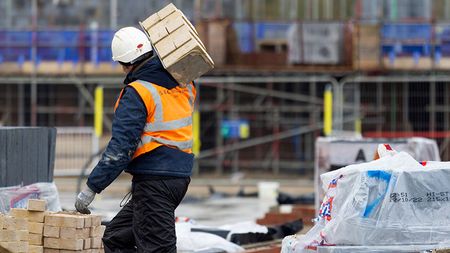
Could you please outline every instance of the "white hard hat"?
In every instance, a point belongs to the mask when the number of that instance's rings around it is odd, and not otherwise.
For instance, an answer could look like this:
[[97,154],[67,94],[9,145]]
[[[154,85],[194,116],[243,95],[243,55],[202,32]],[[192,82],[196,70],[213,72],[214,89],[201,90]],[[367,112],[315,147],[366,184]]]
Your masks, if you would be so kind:
[[134,27],[124,27],[115,33],[111,43],[112,57],[113,61],[118,61],[124,63],[132,63],[141,56],[153,50],[152,49],[150,42],[146,35],[140,30]]

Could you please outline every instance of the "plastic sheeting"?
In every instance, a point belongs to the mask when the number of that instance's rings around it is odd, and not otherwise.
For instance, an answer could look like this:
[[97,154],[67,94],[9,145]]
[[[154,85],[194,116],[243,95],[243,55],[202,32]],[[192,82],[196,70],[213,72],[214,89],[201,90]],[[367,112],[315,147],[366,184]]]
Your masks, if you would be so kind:
[[252,233],[260,233],[264,234],[268,233],[268,228],[265,226],[260,225],[252,221],[247,221],[245,222],[241,222],[233,224],[225,225],[218,227],[221,229],[230,231],[228,235],[227,236],[227,240],[231,240],[230,239],[233,234]]
[[14,186],[10,187],[0,188],[0,213],[8,213],[11,208],[27,208],[28,199],[42,199],[47,201],[47,210],[52,211],[61,211],[61,207],[60,203],[57,189],[55,183],[36,183],[31,185],[21,186]]
[[316,249],[318,253],[346,253],[350,252],[355,253],[406,253],[417,252],[428,251],[436,249],[441,249],[448,248],[449,245],[444,245],[432,244],[430,245],[412,245],[390,246],[320,246]]
[[387,246],[398,245],[415,245],[446,243],[450,241],[450,185],[450,163],[432,162],[424,166],[418,162],[406,152],[400,152],[366,163],[352,165],[320,175],[326,194],[321,206],[316,224],[306,235],[286,237],[283,241],[283,252],[317,252],[317,247],[325,245]]
[[210,233],[200,232],[191,232],[192,223],[176,223],[177,248],[177,252],[184,253],[211,252],[227,252],[231,253],[238,252],[242,252],[245,250],[243,248],[233,243],[232,243],[221,237]]
[[318,210],[320,202],[324,196],[324,192],[319,179],[319,175],[352,164],[367,162],[373,160],[378,145],[384,143],[390,143],[393,148],[398,151],[405,151],[418,161],[440,161],[439,150],[435,140],[423,138],[395,139],[370,138],[340,137],[321,137],[316,140],[315,165],[315,192],[316,210]]

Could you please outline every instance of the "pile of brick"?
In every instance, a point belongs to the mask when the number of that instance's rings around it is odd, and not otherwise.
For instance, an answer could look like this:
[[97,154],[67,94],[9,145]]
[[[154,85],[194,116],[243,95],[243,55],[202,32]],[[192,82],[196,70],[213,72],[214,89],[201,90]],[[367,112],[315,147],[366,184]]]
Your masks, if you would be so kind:
[[179,83],[183,84],[188,83],[199,77],[210,70],[214,67],[214,62],[208,54],[204,45],[199,38],[197,32],[190,22],[180,10],[176,8],[172,3],[165,7],[142,22],[140,22],[141,27],[145,30],[153,46],[165,68]]
[[46,211],[46,202],[43,200],[29,200],[27,209],[19,208],[11,208],[9,215],[4,215],[0,214],[0,252],[25,253],[73,253],[77,252],[92,253],[100,253],[105,251],[103,249],[102,238],[106,227],[101,225],[101,216],[95,215],[85,215],[77,213],[71,213],[63,212],[55,213]]
[[103,247],[102,238],[105,228],[106,227],[101,225],[101,216],[93,215],[85,215],[74,213],[48,213],[45,217],[44,228],[43,232],[44,238],[44,247],[46,253],[59,253],[82,252],[97,253],[104,252]]
[[42,200],[28,200],[28,209],[18,208],[11,208],[9,216],[0,216],[0,226],[2,229],[0,232],[0,245],[5,249],[11,252],[20,252],[41,253],[43,252],[42,239],[43,224],[44,220],[46,206],[46,202]]
[[313,220],[315,217],[315,211],[314,206],[310,205],[304,205],[299,204],[295,205],[284,205],[271,208],[265,215],[262,219],[257,219],[256,223],[262,225],[279,225],[288,222],[301,219],[304,225],[309,227],[314,225]]
[[28,224],[26,218],[17,217],[2,215],[0,213],[0,246],[5,250],[16,253],[17,252],[29,252],[28,235]]

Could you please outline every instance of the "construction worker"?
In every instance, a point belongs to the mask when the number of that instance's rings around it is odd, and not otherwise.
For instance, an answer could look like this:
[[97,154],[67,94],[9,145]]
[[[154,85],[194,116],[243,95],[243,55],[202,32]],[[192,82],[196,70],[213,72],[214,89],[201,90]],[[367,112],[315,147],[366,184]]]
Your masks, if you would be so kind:
[[107,226],[103,239],[106,252],[176,252],[175,218],[174,211],[184,197],[188,187],[193,166],[192,141],[192,116],[196,91],[193,84],[178,84],[163,67],[160,61],[152,49],[150,42],[143,32],[133,27],[125,27],[116,32],[112,41],[112,59],[120,63],[126,75],[123,88],[115,105],[114,119],[112,125],[112,137],[100,160],[88,178],[87,187],[77,196],[75,207],[79,212],[90,213],[88,207],[98,193],[102,191],[115,180],[124,169],[133,176],[132,182],[131,199],[111,221]]

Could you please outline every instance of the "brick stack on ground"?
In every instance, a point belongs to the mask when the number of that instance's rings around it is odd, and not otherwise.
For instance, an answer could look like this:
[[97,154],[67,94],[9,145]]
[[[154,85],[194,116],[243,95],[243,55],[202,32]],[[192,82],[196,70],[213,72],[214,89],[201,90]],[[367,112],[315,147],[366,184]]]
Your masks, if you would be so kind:
[[4,248],[11,252],[16,252],[43,253],[43,248],[42,237],[44,217],[45,216],[46,202],[42,200],[36,200],[30,199],[28,202],[28,209],[18,208],[11,208],[9,216],[2,216],[0,219],[0,226],[2,229],[0,232],[0,245]]
[[80,252],[97,253],[104,252],[103,248],[102,239],[105,228],[106,227],[101,225],[101,216],[93,215],[85,215],[74,213],[46,213],[43,232],[44,238],[44,253],[63,253]]
[[12,216],[4,215],[0,215],[0,246],[5,249],[11,252],[16,253],[28,252],[28,226],[26,218],[17,218]]

